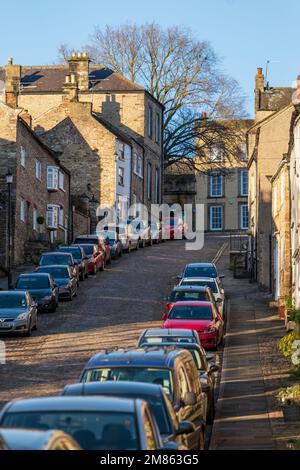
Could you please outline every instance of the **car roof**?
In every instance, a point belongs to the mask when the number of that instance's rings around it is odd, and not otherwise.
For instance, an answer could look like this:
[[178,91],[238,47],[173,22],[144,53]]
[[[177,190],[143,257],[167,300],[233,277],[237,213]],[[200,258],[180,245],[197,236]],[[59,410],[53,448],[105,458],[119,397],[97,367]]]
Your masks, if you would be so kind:
[[134,396],[141,395],[145,394],[158,397],[162,394],[162,389],[160,385],[141,382],[117,381],[107,381],[105,382],[85,382],[73,384],[66,386],[64,390],[69,392],[83,396],[97,395],[115,393],[133,394]]
[[39,277],[49,277],[50,275],[49,273],[35,272],[31,272],[29,273],[23,273],[18,276],[19,277],[38,276]]
[[130,413],[134,412],[135,406],[134,400],[122,398],[101,397],[89,396],[88,397],[82,396],[58,396],[54,397],[46,397],[18,400],[11,402],[5,410],[4,414],[8,413],[39,412],[66,411],[103,411],[130,412]]
[[66,434],[60,431],[56,430],[41,430],[25,429],[5,428],[0,429],[0,434],[4,439],[9,448],[13,450],[16,449],[24,449],[22,450],[31,449],[42,450],[48,443],[53,437],[66,437]]
[[156,347],[166,347],[170,346],[175,347],[179,349],[188,349],[188,350],[192,349],[197,350],[202,353],[204,351],[203,347],[196,343],[186,342],[181,342],[181,341],[176,343],[172,342],[156,343],[142,343],[141,347],[149,347],[147,348]]
[[186,306],[200,306],[198,307],[212,306],[212,302],[208,301],[181,301],[179,302],[175,302],[173,306],[173,308],[176,306],[181,306],[179,307]]
[[216,267],[214,263],[206,262],[199,262],[197,263],[190,263],[185,266],[188,267],[214,267],[214,268]]
[[43,266],[39,266],[38,265],[37,270],[41,269],[58,268],[68,268],[68,269],[70,268],[69,265],[65,264],[53,264],[49,265],[51,264]]
[[110,352],[106,351],[98,353],[89,360],[85,367],[85,369],[101,367],[123,367],[127,366],[136,367],[144,367],[148,366],[161,368],[172,368],[175,359],[179,356],[186,352],[186,351],[168,347],[161,347],[157,348],[134,348],[125,350],[123,349],[115,350]]
[[194,337],[194,334],[193,330],[185,329],[176,329],[163,328],[159,329],[151,329],[145,330],[145,331],[142,336],[148,337],[155,336],[172,336],[172,335],[176,336],[189,337]]
[[28,290],[26,289],[22,290],[6,290],[0,291],[0,295],[8,295],[17,296],[24,295],[28,293]]
[[41,257],[42,256],[44,256],[57,255],[61,256],[65,255],[72,256],[72,254],[70,253],[66,253],[58,251],[51,251],[53,252],[48,252],[42,253]]
[[173,289],[173,293],[175,291],[190,291],[201,292],[205,292],[210,288],[207,286],[193,286],[187,285],[185,286],[177,286]]
[[188,281],[192,282],[196,281],[211,282],[216,282],[216,278],[200,277],[190,277],[186,278],[183,278],[182,281]]

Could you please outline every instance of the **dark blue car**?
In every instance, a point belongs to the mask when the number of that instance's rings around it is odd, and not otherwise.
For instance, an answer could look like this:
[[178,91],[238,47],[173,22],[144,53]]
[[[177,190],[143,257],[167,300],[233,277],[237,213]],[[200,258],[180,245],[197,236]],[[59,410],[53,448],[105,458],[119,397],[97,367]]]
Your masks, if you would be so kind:
[[116,259],[121,256],[122,256],[122,243],[117,232],[112,230],[104,230],[98,233],[99,236],[102,237],[106,244],[109,245],[112,258]]
[[19,291],[23,291],[25,290],[29,291],[33,299],[37,304],[38,310],[42,310],[51,312],[55,312],[58,305],[58,300],[59,290],[52,277],[49,273],[30,273],[26,274],[21,274],[18,278],[16,283],[15,290]]

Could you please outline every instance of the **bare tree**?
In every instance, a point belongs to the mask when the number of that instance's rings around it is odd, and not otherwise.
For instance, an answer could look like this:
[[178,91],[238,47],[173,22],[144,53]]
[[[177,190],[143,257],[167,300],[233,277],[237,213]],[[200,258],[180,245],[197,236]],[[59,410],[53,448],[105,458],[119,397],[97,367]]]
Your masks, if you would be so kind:
[[[233,138],[233,131],[231,127],[222,125],[224,121],[235,120],[244,116],[244,101],[240,88],[234,79],[225,75],[220,69],[220,62],[209,43],[195,39],[188,29],[176,26],[165,29],[154,23],[138,26],[134,24],[116,26],[118,27],[107,26],[103,29],[96,27],[91,37],[91,43],[87,49],[94,62],[103,64],[145,87],[150,93],[164,105],[164,144],[165,166],[170,165],[179,159],[193,166],[195,156],[204,156],[213,145],[220,144],[226,149]],[[64,60],[68,47],[61,46],[60,56]],[[207,119],[200,119],[203,112],[207,114]]]

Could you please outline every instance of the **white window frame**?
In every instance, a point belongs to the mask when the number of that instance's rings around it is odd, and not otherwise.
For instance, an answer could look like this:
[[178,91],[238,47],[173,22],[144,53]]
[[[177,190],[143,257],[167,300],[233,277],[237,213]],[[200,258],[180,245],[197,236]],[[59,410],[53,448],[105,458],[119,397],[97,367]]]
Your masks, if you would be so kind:
[[152,199],[152,166],[151,162],[147,162],[147,199],[150,200]]
[[36,231],[37,231],[37,209],[35,206],[33,209],[33,230]]
[[136,152],[134,152],[133,157],[133,171],[137,176],[138,174],[138,156]]
[[40,160],[36,158],[35,161],[35,175],[37,180],[41,181],[42,177],[42,165]]
[[153,107],[150,105],[148,105],[148,138],[153,139]]
[[60,206],[62,207],[59,207],[58,220],[58,225],[62,227],[64,227],[65,223],[64,225],[64,207]]
[[[209,225],[210,231],[222,231],[224,226],[224,209],[223,205],[211,205],[209,208]],[[221,219],[220,217],[221,222],[221,226],[217,227],[213,227],[213,214],[212,214],[215,209],[220,209]]]
[[209,152],[210,154],[210,161],[213,162],[223,162],[224,160],[224,149],[222,146],[218,145],[212,145]]
[[[243,230],[248,230],[249,226],[249,211],[248,204],[240,204],[240,229]],[[247,213],[248,224],[246,225],[242,222],[244,222],[244,218],[245,214],[243,212],[246,207]]]
[[[48,166],[47,169],[47,189],[50,190],[58,190],[59,188],[59,168],[54,166]],[[49,184],[49,176],[52,171],[52,184]]]
[[20,163],[23,168],[26,168],[27,154],[26,150],[22,145],[20,148]]
[[[219,173],[214,173],[209,175],[209,196],[212,197],[220,197],[218,198],[224,197],[223,184],[223,175]],[[213,183],[214,178],[220,178],[220,191],[214,193],[213,190],[214,186],[216,186],[215,183]]]
[[142,179],[143,177],[143,156],[139,155],[138,157],[137,166],[137,173]]
[[118,185],[124,187],[125,185],[125,169],[123,167],[119,166],[118,169]]
[[59,171],[58,174],[58,188],[63,191],[65,191],[65,176],[63,172],[61,171]]
[[[247,197],[248,195],[248,170],[244,169],[240,171],[240,195],[244,197]],[[244,182],[245,177],[247,179],[246,190],[245,192],[244,190],[245,180]]]
[[[46,220],[46,224],[47,228],[53,229],[57,229],[59,224],[59,205],[49,204],[47,205]],[[49,222],[49,214],[51,214],[52,215],[52,219],[50,223]]]
[[26,203],[25,199],[21,198],[20,201],[20,220],[25,223],[26,219]]

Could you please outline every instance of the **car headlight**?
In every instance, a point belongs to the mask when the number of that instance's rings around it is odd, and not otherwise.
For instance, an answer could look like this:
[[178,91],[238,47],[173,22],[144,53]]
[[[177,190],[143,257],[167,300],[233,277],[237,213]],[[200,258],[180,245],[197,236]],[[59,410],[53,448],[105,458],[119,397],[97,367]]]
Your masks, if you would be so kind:
[[210,328],[212,329],[208,329],[201,332],[203,334],[210,334],[215,333],[216,329],[215,331],[215,328]]
[[17,318],[17,320],[25,320],[27,319],[28,313],[26,312],[19,314]]

